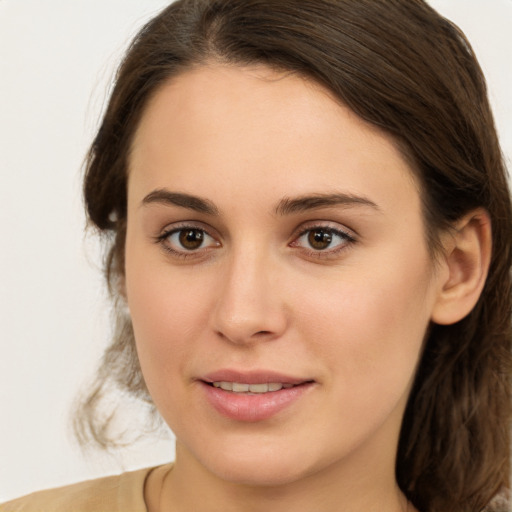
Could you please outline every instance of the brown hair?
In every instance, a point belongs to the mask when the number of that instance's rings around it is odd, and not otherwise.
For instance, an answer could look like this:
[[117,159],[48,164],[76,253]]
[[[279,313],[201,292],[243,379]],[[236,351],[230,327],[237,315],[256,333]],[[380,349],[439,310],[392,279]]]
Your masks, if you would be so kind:
[[[132,139],[147,102],[164,82],[193,65],[213,60],[238,65],[261,63],[307,76],[326,86],[360,117],[392,135],[400,145],[420,183],[429,246],[435,256],[439,233],[471,210],[483,206],[490,214],[493,232],[493,254],[488,278],[478,304],[466,318],[450,326],[432,325],[405,413],[398,449],[396,474],[400,487],[417,508],[424,511],[478,512],[501,487],[509,487],[509,454],[511,347],[511,270],[512,212],[505,170],[488,101],[484,78],[471,48],[461,31],[420,0],[178,0],[147,24],[133,41],[117,74],[115,86],[102,123],[88,155],[84,189],[88,218],[107,238],[106,276],[112,293],[117,298],[117,280],[123,276],[126,211],[127,162]],[[108,447],[107,427],[112,416],[98,417],[98,408],[106,392],[113,386],[151,403],[138,364],[129,317],[120,314],[117,329],[99,371],[97,384],[82,408],[82,432]]]

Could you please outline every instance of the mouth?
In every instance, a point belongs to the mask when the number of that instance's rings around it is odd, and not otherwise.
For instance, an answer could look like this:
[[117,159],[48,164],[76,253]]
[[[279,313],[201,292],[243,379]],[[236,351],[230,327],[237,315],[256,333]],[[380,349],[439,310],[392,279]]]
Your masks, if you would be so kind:
[[262,394],[275,392],[314,382],[313,379],[288,376],[277,372],[264,370],[244,371],[227,369],[215,371],[199,379],[204,383],[215,388],[234,393],[257,394]]
[[239,393],[251,395],[270,393],[279,391],[282,389],[288,389],[302,384],[279,383],[281,382],[271,383],[252,384],[226,381],[216,381],[208,384],[216,388],[235,393]]
[[305,379],[290,377],[271,372],[240,372],[223,370],[209,375],[199,380],[208,402],[216,412],[232,420],[246,422],[255,422],[269,419],[296,403],[301,403],[302,399],[310,393],[315,387],[316,381],[309,379]]

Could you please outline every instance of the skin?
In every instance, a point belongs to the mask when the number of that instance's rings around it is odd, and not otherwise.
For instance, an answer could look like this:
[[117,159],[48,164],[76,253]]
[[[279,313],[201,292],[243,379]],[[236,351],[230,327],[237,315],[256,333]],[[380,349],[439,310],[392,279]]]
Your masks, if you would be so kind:
[[[175,468],[164,478],[149,481],[145,494],[149,509],[212,511],[401,511],[406,505],[394,479],[395,455],[401,421],[427,327],[441,306],[439,297],[449,277],[449,265],[434,265],[427,250],[418,189],[409,166],[391,139],[356,116],[320,86],[296,75],[279,73],[258,65],[244,68],[209,64],[189,70],[165,84],[149,103],[134,139],[129,169],[125,288],[143,374],[154,402],[178,439]],[[315,381],[299,400],[270,419],[253,423],[236,421],[219,414],[207,402],[197,378],[219,368],[267,369]],[[284,201],[336,192],[359,200],[283,212],[277,207]],[[163,189],[207,199],[218,212],[201,212],[163,200],[148,200],[148,195]],[[179,234],[164,237],[171,230],[186,227],[206,232],[204,244],[194,251],[179,245]],[[331,245],[321,251],[310,245],[308,235],[318,226],[346,232],[350,238],[333,234]]]

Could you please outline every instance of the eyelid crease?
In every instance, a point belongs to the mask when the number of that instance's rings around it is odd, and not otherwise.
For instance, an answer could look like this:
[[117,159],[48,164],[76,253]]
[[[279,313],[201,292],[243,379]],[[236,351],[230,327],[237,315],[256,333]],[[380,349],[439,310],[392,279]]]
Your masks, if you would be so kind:
[[355,240],[360,238],[359,233],[355,230],[344,225],[338,221],[330,220],[323,220],[315,219],[317,220],[306,221],[296,228],[292,236],[294,239],[309,231],[316,229],[322,229],[337,233],[345,237]]
[[[200,258],[209,248],[222,246],[220,242],[204,228],[192,225],[188,223],[180,226],[178,225],[173,226],[166,229],[158,235],[154,237],[154,242],[162,248],[166,252],[175,258],[183,259],[192,258]],[[182,231],[185,231],[190,230],[200,231],[213,240],[216,243],[205,247],[201,247],[192,250],[184,248],[178,249],[174,249],[171,244],[166,242],[171,236]]]
[[344,230],[323,225],[317,225],[304,229],[297,234],[294,238],[292,242],[293,243],[312,231],[318,230],[322,230],[324,231],[340,237],[348,243],[356,242],[356,237]]
[[[287,244],[290,247],[299,249],[306,253],[312,258],[323,259],[335,258],[340,252],[345,251],[352,245],[356,244],[359,237],[352,229],[340,227],[338,223],[334,227],[332,221],[319,221],[318,220],[304,223],[296,228],[292,236],[292,240]],[[163,250],[175,257],[183,259],[188,258],[200,258],[211,249],[221,247],[223,244],[218,240],[218,236],[211,234],[210,230],[206,229],[202,223],[198,223],[191,221],[183,221],[167,225],[158,235],[153,237],[155,243],[160,245]],[[187,230],[195,230],[201,232],[214,241],[214,243],[197,249],[175,248],[167,241],[172,235]],[[332,248],[320,249],[309,248],[299,244],[299,240],[307,234],[315,230],[322,230],[330,233],[340,238],[340,242]]]
[[[291,249],[299,250],[309,259],[320,261],[335,261],[359,242],[359,235],[352,230],[341,226],[337,223],[333,226],[333,222],[327,221],[317,221],[319,220],[305,223],[298,227],[293,236],[291,241],[288,245]],[[341,238],[338,244],[324,249],[317,249],[305,246],[300,244],[300,240],[309,233],[316,230],[323,230]]]
[[175,233],[188,230],[200,231],[216,241],[218,239],[207,229],[205,227],[192,224],[192,223],[187,222],[182,224],[179,223],[170,227],[165,228],[157,235],[154,238],[156,242],[164,240]]

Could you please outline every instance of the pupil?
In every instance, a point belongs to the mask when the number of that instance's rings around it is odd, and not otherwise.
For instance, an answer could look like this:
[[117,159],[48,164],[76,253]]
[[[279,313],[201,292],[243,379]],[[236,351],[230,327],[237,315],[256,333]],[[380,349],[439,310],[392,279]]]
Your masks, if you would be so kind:
[[332,234],[324,230],[318,229],[310,232],[308,237],[310,245],[314,248],[318,250],[323,250],[329,247],[332,241]]
[[184,230],[180,232],[179,239],[180,243],[184,248],[192,250],[200,247],[203,241],[203,233],[199,230]]

